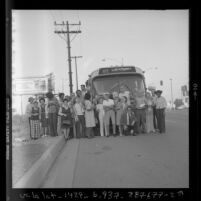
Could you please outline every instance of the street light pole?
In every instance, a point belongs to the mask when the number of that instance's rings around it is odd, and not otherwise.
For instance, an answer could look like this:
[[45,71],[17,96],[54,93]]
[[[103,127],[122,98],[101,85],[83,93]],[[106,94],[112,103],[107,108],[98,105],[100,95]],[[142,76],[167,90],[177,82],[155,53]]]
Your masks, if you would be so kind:
[[172,83],[172,78],[170,78],[171,90],[171,96],[172,108],[173,110],[173,96]]

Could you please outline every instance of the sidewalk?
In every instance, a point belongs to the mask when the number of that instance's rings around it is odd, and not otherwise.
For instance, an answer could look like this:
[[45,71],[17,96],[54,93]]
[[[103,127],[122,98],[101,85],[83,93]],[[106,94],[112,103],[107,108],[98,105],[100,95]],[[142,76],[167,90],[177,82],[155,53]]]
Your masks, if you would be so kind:
[[55,142],[56,138],[52,137],[45,137],[37,140],[26,141],[22,142],[18,137],[18,141],[14,141],[13,143],[12,150],[12,168],[13,186],[33,165],[51,145]]

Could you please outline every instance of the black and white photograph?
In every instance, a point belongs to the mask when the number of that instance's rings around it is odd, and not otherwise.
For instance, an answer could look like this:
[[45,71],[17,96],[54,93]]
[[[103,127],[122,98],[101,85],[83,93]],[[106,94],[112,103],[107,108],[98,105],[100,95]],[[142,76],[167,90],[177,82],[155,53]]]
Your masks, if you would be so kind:
[[71,188],[189,188],[189,9],[143,10],[56,10],[28,10],[12,9],[12,146],[12,188],[50,189]]

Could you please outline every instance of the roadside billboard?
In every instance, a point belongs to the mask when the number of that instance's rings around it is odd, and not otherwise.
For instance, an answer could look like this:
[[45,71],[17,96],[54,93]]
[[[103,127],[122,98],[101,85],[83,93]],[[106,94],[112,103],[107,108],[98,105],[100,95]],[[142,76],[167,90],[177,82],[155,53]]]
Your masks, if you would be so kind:
[[13,80],[13,94],[18,95],[27,95],[42,94],[46,93],[51,90],[54,90],[54,80],[52,74],[47,75],[49,76],[37,77],[31,77],[17,78]]

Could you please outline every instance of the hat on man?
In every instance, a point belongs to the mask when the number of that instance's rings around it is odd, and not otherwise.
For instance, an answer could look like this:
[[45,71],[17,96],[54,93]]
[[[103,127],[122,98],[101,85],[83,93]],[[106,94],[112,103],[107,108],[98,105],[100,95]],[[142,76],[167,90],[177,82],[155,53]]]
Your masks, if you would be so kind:
[[156,89],[155,94],[161,94],[162,92],[162,90],[157,90]]

